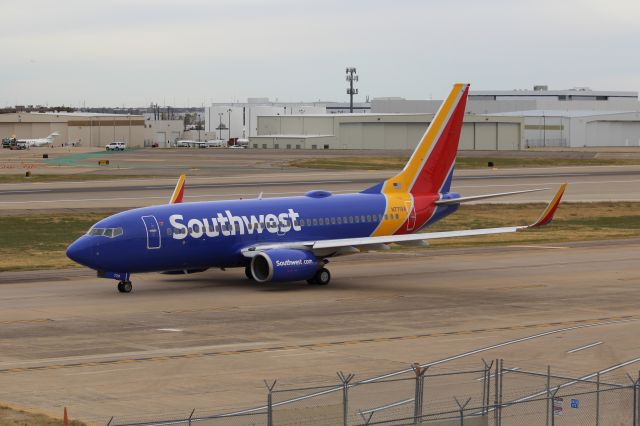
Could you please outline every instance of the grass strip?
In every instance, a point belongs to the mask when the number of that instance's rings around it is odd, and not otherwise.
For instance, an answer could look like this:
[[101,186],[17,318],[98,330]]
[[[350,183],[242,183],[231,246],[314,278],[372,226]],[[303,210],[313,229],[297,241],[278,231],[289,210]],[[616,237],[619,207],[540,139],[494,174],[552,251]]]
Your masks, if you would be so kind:
[[[495,168],[551,167],[570,166],[618,165],[640,165],[640,160],[626,159],[607,159],[589,158],[585,159],[571,158],[503,158],[481,157],[460,157],[456,157],[456,169],[474,169],[487,168],[489,162],[493,162]],[[288,164],[293,167],[317,169],[344,170],[399,170],[403,168],[409,157],[330,157],[326,158],[321,158],[294,160]]]
[[[59,426],[63,426],[64,423],[62,419],[53,418],[43,414],[27,412],[27,411],[13,409],[5,406],[0,406],[0,426],[13,426],[36,425]],[[84,423],[74,420],[69,420],[69,426],[84,426]]]
[[[91,212],[76,211],[59,213],[0,216],[0,225],[2,240],[0,247],[0,271],[65,268],[77,265],[66,257],[65,250],[70,243],[88,230],[94,223],[110,214],[110,212]],[[511,234],[434,240],[430,242],[432,248],[443,247],[461,247],[483,245],[533,244],[640,237],[640,203],[627,202],[603,203],[562,203],[553,223],[547,227]],[[541,203],[529,204],[486,204],[462,205],[459,211],[426,230],[430,232],[450,230],[482,228],[528,224],[534,221],[546,206]]]

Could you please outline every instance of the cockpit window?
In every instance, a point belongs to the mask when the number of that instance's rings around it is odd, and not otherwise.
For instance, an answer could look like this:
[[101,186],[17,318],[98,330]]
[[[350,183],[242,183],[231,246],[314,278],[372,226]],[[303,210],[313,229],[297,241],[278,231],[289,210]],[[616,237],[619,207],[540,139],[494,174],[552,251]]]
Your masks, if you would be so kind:
[[92,228],[88,231],[87,235],[94,236],[104,236],[110,238],[114,238],[119,236],[123,234],[123,230],[120,226],[116,228]]

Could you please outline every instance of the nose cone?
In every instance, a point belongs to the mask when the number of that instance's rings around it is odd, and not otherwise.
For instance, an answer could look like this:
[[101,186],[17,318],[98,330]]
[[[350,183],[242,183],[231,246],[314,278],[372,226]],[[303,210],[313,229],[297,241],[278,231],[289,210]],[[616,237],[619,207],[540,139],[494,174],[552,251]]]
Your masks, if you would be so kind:
[[80,264],[85,266],[92,267],[92,265],[95,261],[95,248],[93,243],[90,238],[86,236],[82,236],[70,245],[67,249],[66,253],[69,258],[74,261]]

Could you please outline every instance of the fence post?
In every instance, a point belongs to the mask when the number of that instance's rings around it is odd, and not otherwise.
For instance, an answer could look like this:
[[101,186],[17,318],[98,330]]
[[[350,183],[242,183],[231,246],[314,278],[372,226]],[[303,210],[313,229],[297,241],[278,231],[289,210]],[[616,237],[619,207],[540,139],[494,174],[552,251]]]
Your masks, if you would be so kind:
[[498,389],[499,387],[499,394],[498,409],[498,426],[502,425],[501,424],[502,411],[503,395],[503,376],[504,378],[503,369],[504,359],[499,359],[499,367],[497,371],[498,375],[497,381],[499,384]]
[[[637,385],[635,386],[634,390],[639,397],[640,395],[640,370],[638,373],[638,378],[636,382]],[[637,402],[636,418],[636,422],[638,422],[640,418],[640,398],[636,398]]]
[[637,412],[636,408],[638,404],[637,401],[638,400],[637,393],[637,384],[634,380],[633,385],[633,420],[632,424],[633,426],[637,426]]
[[596,405],[595,422],[595,426],[599,426],[600,410],[600,372],[597,372],[596,377]]
[[455,401],[458,406],[460,415],[460,426],[464,426],[464,410],[470,401],[471,397],[467,399],[465,403],[461,404],[458,399],[454,396]]
[[343,391],[343,425],[348,426],[348,393],[349,385],[350,381],[354,378],[355,374],[350,374],[346,375],[341,371],[337,373],[337,374],[342,383]]
[[490,392],[491,372],[493,364],[493,360],[489,365],[483,358],[482,360],[484,367],[483,394],[482,402],[483,406],[483,415],[488,415],[489,410],[490,398]]
[[550,392],[551,372],[551,368],[549,364],[547,368],[546,393],[547,395],[546,426],[549,426],[550,412],[552,409],[551,399]]
[[499,379],[498,381],[499,373],[499,359],[496,359],[495,363],[496,367],[495,378],[494,391],[494,422],[495,426],[499,426],[499,415],[498,411],[499,401]]
[[268,390],[267,403],[267,426],[273,426],[273,407],[272,396],[273,390],[278,380],[274,380],[270,385],[265,379],[264,383]]
[[421,420],[423,413],[423,404],[424,382],[424,376],[428,369],[428,367],[421,367],[419,363],[413,363],[412,368],[415,374],[415,384],[414,407],[414,424],[418,424]]

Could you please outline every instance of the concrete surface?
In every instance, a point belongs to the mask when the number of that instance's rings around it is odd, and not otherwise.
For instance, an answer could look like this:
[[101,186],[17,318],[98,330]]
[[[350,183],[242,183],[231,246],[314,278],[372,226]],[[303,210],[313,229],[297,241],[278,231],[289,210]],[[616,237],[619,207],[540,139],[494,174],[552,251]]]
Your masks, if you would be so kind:
[[[566,181],[570,182],[565,198],[566,201],[640,201],[640,166],[595,166],[591,167],[567,167],[532,169],[480,170],[456,170],[452,189],[466,195],[473,195],[538,188],[550,188],[550,191],[532,193],[496,199],[490,202],[547,202],[560,184]],[[172,178],[138,178],[101,181],[0,184],[0,209],[6,212],[13,211],[70,208],[130,208],[165,203],[171,195],[177,179]],[[244,170],[244,174],[221,175],[217,177],[187,176],[185,195],[186,201],[201,201],[246,198],[256,198],[262,191],[264,198],[272,197],[300,195],[311,189],[324,189],[338,193],[360,191],[392,175],[391,171],[326,171],[291,169],[277,171]]]
[[[336,259],[330,263],[334,281],[325,288],[296,283],[259,285],[246,280],[242,270],[212,271],[187,276],[135,275],[132,294],[118,294],[112,281],[98,279],[88,270],[0,273],[0,402],[59,415],[67,405],[74,417],[104,423],[112,416],[119,418],[162,417],[191,412],[192,407],[209,414],[264,404],[266,396],[262,379],[279,379],[278,386],[303,386],[336,383],[335,371],[354,372],[358,380],[405,368],[411,363],[443,360],[432,372],[481,367],[481,359],[506,358],[507,366],[544,371],[548,363],[567,376],[588,373],[639,357],[640,240],[567,244],[375,253]],[[640,364],[632,362],[618,373],[637,372]],[[567,351],[599,341],[604,343],[571,354]],[[384,395],[378,395],[365,404],[384,403]],[[482,349],[502,343],[494,349]]]

